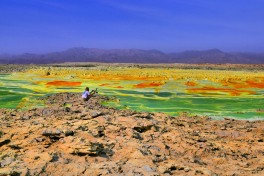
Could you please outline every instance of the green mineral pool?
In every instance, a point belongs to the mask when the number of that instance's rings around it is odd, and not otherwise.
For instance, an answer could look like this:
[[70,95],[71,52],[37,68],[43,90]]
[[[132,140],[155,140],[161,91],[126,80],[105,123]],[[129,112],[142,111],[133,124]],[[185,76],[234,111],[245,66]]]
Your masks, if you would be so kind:
[[[158,112],[162,112],[177,116],[184,112],[193,115],[205,115],[214,118],[218,118],[229,117],[241,119],[264,119],[264,112],[263,89],[251,89],[248,91],[254,91],[254,94],[244,94],[237,96],[231,96],[225,93],[216,91],[212,92],[195,93],[186,91],[188,88],[186,85],[182,84],[183,80],[178,81],[174,80],[167,81],[162,87],[156,88],[136,88],[132,86],[140,83],[142,81],[136,80],[122,80],[118,81],[118,85],[122,85],[122,87],[107,87],[101,86],[107,84],[116,84],[112,81],[102,80],[83,80],[72,78],[60,78],[61,81],[81,82],[81,84],[73,86],[69,85],[52,85],[50,86],[46,83],[58,80],[58,78],[46,78],[29,75],[23,79],[13,74],[0,74],[0,108],[22,108],[20,109],[44,106],[44,104],[38,98],[45,95],[62,92],[77,92],[81,93],[86,86],[88,86],[92,89],[98,87],[100,95],[115,96],[118,101],[106,102],[103,104],[121,109],[131,109],[139,111]],[[215,86],[216,83],[201,80],[200,84],[210,85]]]

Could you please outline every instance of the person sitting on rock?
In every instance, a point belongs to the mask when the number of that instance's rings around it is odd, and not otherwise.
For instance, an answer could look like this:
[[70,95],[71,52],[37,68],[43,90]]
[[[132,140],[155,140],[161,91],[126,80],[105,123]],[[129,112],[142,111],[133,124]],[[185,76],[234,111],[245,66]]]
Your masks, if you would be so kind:
[[82,93],[82,97],[84,101],[88,101],[96,92],[97,91],[93,90],[90,92],[89,91],[89,87],[86,87],[84,92]]

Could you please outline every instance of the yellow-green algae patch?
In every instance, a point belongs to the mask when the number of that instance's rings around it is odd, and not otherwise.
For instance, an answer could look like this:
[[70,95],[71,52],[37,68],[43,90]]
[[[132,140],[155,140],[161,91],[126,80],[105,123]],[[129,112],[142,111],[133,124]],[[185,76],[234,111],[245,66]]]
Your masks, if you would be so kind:
[[[263,113],[261,113],[263,109],[264,71],[237,71],[215,70],[190,70],[179,69],[125,68],[92,69],[74,68],[47,68],[43,67],[38,69],[32,69],[25,72],[2,76],[0,80],[0,86],[6,88],[2,91],[8,92],[10,95],[14,94],[18,95],[16,106],[21,108],[21,104],[27,97],[38,97],[42,95],[60,92],[82,92],[86,86],[92,89],[98,88],[100,94],[118,97],[121,101],[109,103],[107,104],[120,108],[129,108],[142,111],[152,111],[150,112],[162,111],[174,115],[184,112],[214,116],[229,116],[241,118],[263,118]],[[14,101],[17,99],[11,98],[10,102]],[[4,101],[3,97],[0,101]],[[11,105],[6,107],[13,107]]]

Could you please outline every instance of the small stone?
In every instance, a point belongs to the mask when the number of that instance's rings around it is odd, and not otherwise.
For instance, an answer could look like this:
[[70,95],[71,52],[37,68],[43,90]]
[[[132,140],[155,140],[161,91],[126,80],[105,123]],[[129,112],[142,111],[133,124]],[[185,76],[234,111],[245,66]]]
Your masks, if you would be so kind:
[[191,169],[192,168],[186,167],[184,169],[185,172],[189,172]]
[[[10,168],[1,168],[0,171],[0,176],[4,176],[11,175],[12,172]],[[0,164],[1,166],[1,162]]]
[[214,173],[212,173],[211,176],[220,176],[218,174]]
[[65,136],[73,136],[74,134],[75,133],[71,130],[67,130],[66,132],[65,130]]
[[60,135],[62,132],[61,131],[57,129],[54,134],[56,135]]
[[0,140],[0,147],[7,144],[11,142],[11,140],[9,139],[3,139],[5,140]]
[[106,134],[104,133],[105,127],[104,126],[97,126],[97,127],[89,132],[95,137],[102,137]]
[[44,130],[42,133],[43,136],[48,136],[52,135],[52,132],[48,130]]
[[195,136],[199,136],[199,131],[195,131],[195,133],[194,131],[192,135]]
[[194,157],[193,162],[200,165],[205,165],[205,164],[200,158],[196,157]]
[[146,165],[142,167],[144,168],[143,169],[147,171],[148,172],[153,172],[154,171],[150,166]]
[[14,161],[14,159],[10,157],[6,157],[3,161],[0,162],[1,167],[4,167],[10,164]]
[[26,116],[28,115],[21,117],[21,120],[29,120],[30,118],[30,116]]
[[14,150],[18,150],[23,148],[16,144],[12,144],[8,146],[10,147],[10,148]]
[[90,118],[86,116],[87,117],[83,117],[82,120],[89,120]]
[[205,169],[202,171],[204,175],[209,176],[213,175],[212,174],[212,171],[208,169]]
[[100,116],[104,114],[103,113],[99,111],[93,111],[91,114],[92,118],[95,118]]
[[86,117],[86,114],[80,114],[80,118]]
[[63,162],[63,164],[68,164],[72,161],[69,159],[64,159]]
[[143,140],[143,139],[140,134],[141,133],[135,132],[134,131],[132,137],[136,139]]
[[94,156],[98,155],[103,152],[104,148],[103,144],[99,143],[94,143],[90,142],[84,145],[80,145],[74,146],[74,152],[73,150],[72,154],[76,154],[81,156],[85,155],[89,155]]
[[34,121],[33,120],[32,125],[39,125],[40,123],[36,121]]
[[196,170],[195,172],[195,176],[197,174],[202,174],[203,176],[203,172],[200,170]]
[[54,141],[58,140],[64,136],[60,135],[63,133],[61,130],[57,129],[55,130],[44,130],[42,133],[43,136],[46,136],[50,138],[51,139],[56,140]]
[[81,111],[79,110],[75,110],[74,113],[81,113]]
[[64,111],[66,112],[70,112],[71,110],[71,108],[69,107],[65,107]]
[[146,126],[135,126],[133,129],[138,132],[141,133],[143,133],[149,130],[150,130],[153,125],[148,125]]
[[50,163],[51,162],[55,162],[59,160],[59,155],[57,153],[53,153],[51,157]]
[[39,137],[34,139],[38,142],[40,142],[44,141],[44,139]]
[[199,138],[198,141],[199,142],[206,142],[207,140],[203,138]]
[[158,171],[161,173],[165,173],[168,169],[167,167],[161,165],[161,166],[158,167]]
[[49,109],[44,109],[42,112],[42,116],[49,115],[51,115],[52,111]]
[[84,131],[88,131],[88,127],[86,126],[80,126],[76,129],[79,130]]

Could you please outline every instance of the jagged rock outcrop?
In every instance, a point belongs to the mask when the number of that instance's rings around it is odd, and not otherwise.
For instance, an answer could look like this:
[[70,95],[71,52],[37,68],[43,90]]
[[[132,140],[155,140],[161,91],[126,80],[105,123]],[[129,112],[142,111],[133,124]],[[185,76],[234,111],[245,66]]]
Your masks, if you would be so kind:
[[221,175],[264,175],[264,160],[263,145],[264,131],[263,127],[264,121],[243,121],[231,119],[219,120],[196,116],[190,117],[183,115],[179,117],[174,117],[161,113],[136,112],[129,110],[119,110],[101,105],[103,101],[108,101],[109,97],[99,96],[93,97],[87,102],[82,101],[79,94],[63,93],[42,98],[46,103],[47,107],[24,111],[0,109],[0,175],[118,175],[208,175],[212,176]]

